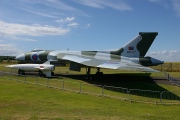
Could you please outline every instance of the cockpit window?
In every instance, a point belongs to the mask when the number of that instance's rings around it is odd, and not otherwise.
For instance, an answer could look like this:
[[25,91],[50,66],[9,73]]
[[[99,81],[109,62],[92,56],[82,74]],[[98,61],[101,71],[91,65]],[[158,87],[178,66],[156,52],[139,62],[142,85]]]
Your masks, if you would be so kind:
[[30,52],[36,52],[43,51],[45,50],[35,49]]

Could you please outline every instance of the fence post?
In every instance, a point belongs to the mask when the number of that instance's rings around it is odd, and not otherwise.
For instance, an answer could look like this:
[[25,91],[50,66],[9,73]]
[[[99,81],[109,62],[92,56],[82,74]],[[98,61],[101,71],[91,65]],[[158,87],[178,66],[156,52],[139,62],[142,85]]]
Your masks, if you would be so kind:
[[102,96],[104,96],[104,84],[102,87]]
[[49,83],[49,78],[47,78],[47,88]]
[[82,84],[80,82],[80,93],[82,93]]
[[24,81],[26,84],[26,75],[24,75]]
[[160,98],[161,96],[161,103],[164,104],[165,104],[163,101],[163,93],[166,91],[162,91],[161,94]]
[[168,79],[168,73],[166,72],[164,72],[166,78]]
[[130,95],[130,88],[129,90],[127,89],[128,98],[131,103],[132,101]]
[[7,79],[10,79],[10,72],[7,73],[9,73],[8,76],[9,78]]
[[63,82],[63,87],[62,85],[64,91],[64,80]]
[[167,72],[167,78],[169,81],[169,74]]
[[18,81],[18,75],[19,77],[18,73],[17,76],[16,81]]
[[10,80],[12,77],[12,68],[10,74]]
[[38,75],[36,79],[36,84],[38,84]]
[[162,96],[163,92],[161,92],[160,95],[160,102],[163,103],[162,100]]

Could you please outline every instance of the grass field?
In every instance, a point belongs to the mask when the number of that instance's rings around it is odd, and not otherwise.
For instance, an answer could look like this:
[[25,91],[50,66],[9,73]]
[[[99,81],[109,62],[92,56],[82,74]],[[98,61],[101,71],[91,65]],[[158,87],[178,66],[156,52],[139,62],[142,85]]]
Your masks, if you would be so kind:
[[[117,99],[84,94],[81,94],[68,91],[60,90],[55,89],[37,85],[27,84],[21,82],[17,82],[13,80],[9,80],[6,78],[0,78],[0,120],[7,120],[11,119],[24,120],[37,120],[41,119],[63,120],[73,120],[96,119],[105,120],[103,119],[112,120],[120,119],[124,120],[155,119],[162,119],[164,120],[169,119],[176,120],[180,119],[180,104],[176,105],[156,105],[152,104],[140,103],[125,101]],[[163,91],[164,90],[172,91],[175,90],[180,90],[179,87],[167,84],[158,84],[146,81],[147,83],[141,81],[133,82],[134,79],[127,81],[122,80],[116,82],[117,76],[127,78],[120,75],[116,75],[119,71],[103,69],[101,70],[106,74],[115,74],[114,79],[110,80],[107,79],[103,81],[86,81],[82,79],[76,79],[80,76],[86,72],[84,68],[81,73],[73,72],[69,71],[66,67],[60,68],[58,67],[55,72],[57,74],[60,72],[64,74],[80,74],[76,76],[70,76],[66,75],[59,78],[67,81],[84,83],[97,84],[103,84],[131,88],[150,89]],[[162,77],[162,73],[151,74],[150,77]],[[94,86],[87,89],[91,90],[100,89],[100,88]],[[144,75],[133,71],[133,75],[137,75],[144,76]],[[179,72],[172,72],[172,74],[179,76]],[[120,71],[124,74],[129,74],[129,72],[125,71]],[[0,70],[8,69],[4,68],[4,64],[0,68]],[[93,75],[96,71],[94,68],[92,72]],[[143,76],[139,79],[144,78]],[[111,93],[111,91],[108,92]]]
[[137,120],[142,119],[171,119],[178,120],[180,117],[179,110],[180,112],[180,105],[158,105],[139,103],[131,103],[127,101],[120,100],[111,98],[101,97],[90,95],[83,95],[72,92],[60,90],[53,89],[41,86],[34,85],[28,84],[24,84],[20,82],[13,81],[2,78],[0,78],[0,85],[1,83],[0,92],[0,119],[6,120],[13,119],[21,120],[28,119],[26,120],[46,119],[50,119],[59,120],[68,119],[72,120],[73,119],[77,120],[92,119],[101,119],[99,120],[110,119],[116,120],[122,119],[126,120],[137,119]]

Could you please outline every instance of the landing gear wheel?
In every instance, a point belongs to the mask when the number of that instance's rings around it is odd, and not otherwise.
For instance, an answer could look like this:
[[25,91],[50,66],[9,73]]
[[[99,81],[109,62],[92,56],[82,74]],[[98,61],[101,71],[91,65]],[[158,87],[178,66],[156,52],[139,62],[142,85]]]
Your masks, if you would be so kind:
[[96,72],[96,75],[103,75],[103,72]]
[[19,68],[18,73],[18,75],[24,75],[25,73],[25,71],[24,70],[20,70]]
[[43,75],[41,71],[39,71],[39,76],[42,77]]
[[21,73],[21,70],[18,70],[18,75],[22,74]]
[[88,67],[86,70],[87,77],[86,75],[85,79],[88,80],[93,80],[93,76],[90,75],[91,71],[91,67]]
[[46,74],[43,74],[44,78],[46,77]]
[[54,72],[51,72],[52,77],[54,74]]
[[89,76],[89,75],[84,78],[87,80],[93,80],[93,76]]
[[89,80],[93,80],[93,77],[91,76],[89,76]]
[[97,68],[96,76],[97,75],[103,75],[103,72],[100,72],[100,68]]
[[95,79],[98,80],[102,79],[103,75],[103,72],[100,72],[100,68],[97,68],[97,71],[95,75]]

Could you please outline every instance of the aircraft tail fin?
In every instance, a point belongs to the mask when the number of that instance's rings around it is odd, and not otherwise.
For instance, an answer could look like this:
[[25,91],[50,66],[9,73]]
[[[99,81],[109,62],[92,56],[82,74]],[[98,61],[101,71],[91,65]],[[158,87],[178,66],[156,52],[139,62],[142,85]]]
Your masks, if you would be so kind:
[[144,57],[150,47],[153,42],[155,38],[158,34],[158,32],[139,32],[139,35],[137,36],[121,48],[119,50],[115,51],[111,51],[111,54],[114,54],[127,57]]

